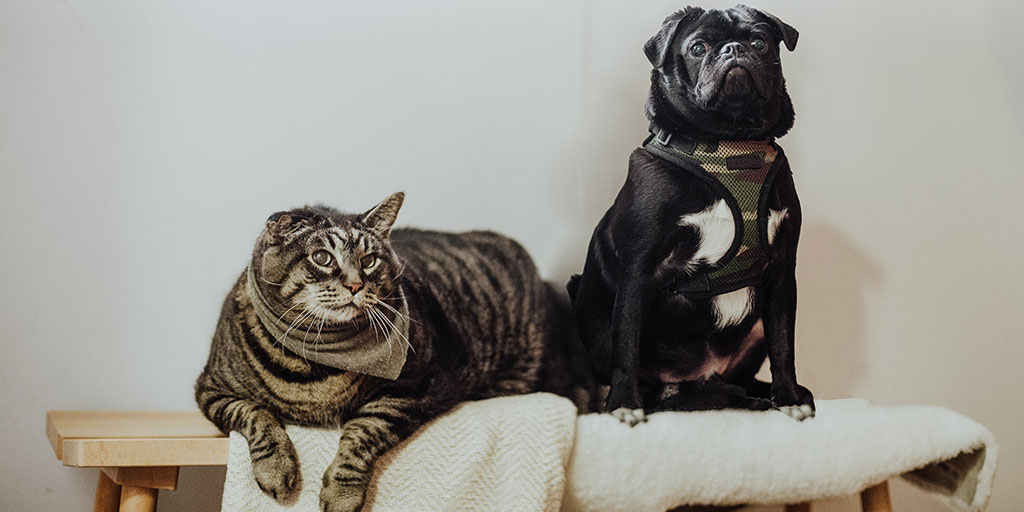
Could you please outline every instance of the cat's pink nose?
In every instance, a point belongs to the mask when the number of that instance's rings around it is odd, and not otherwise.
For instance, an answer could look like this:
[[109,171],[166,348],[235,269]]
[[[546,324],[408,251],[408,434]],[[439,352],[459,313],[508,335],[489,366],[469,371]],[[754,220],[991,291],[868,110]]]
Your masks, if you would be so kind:
[[352,294],[356,293],[363,287],[363,283],[359,282],[355,282],[351,283],[345,284],[345,287],[350,290]]

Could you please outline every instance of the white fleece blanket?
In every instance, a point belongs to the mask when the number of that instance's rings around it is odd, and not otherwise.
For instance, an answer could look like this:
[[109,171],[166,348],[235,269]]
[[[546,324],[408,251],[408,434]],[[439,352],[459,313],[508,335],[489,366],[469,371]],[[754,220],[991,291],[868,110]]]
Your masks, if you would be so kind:
[[[977,422],[944,408],[924,406],[881,407],[862,400],[819,400],[817,416],[800,424],[779,412],[721,411],[653,414],[646,423],[629,428],[607,415],[576,416],[570,401],[546,393],[466,403],[432,423],[377,462],[366,511],[562,511],[570,512],[663,511],[681,505],[784,504],[846,496],[899,474],[923,488],[942,495],[953,510],[974,512],[983,510],[990,494],[998,450],[992,434]],[[223,511],[316,511],[320,475],[335,453],[339,431],[288,427],[299,453],[306,484],[296,503],[283,507],[261,493],[253,480],[247,442],[238,434],[232,433]]]

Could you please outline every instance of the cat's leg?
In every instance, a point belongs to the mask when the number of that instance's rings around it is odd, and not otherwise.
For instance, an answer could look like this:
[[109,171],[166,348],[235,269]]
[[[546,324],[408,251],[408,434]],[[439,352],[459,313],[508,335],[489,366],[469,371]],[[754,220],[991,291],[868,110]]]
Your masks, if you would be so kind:
[[374,464],[378,457],[411,435],[428,419],[444,411],[434,406],[426,406],[422,400],[382,396],[361,406],[343,426],[337,455],[325,472],[320,497],[321,510],[327,512],[352,512],[361,509]]
[[259,487],[278,501],[287,500],[295,490],[301,487],[298,459],[294,447],[281,422],[265,407],[253,401],[240,398],[213,388],[204,388],[200,386],[196,394],[200,409],[222,432],[238,431],[247,439],[253,466],[254,477]]

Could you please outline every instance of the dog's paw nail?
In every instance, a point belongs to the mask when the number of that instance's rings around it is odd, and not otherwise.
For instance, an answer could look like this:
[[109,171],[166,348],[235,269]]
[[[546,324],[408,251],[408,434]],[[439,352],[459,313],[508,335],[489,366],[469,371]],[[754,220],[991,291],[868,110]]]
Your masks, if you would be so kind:
[[630,409],[626,407],[621,407],[612,411],[611,413],[615,418],[631,427],[641,422],[646,422],[647,418],[643,409]]
[[798,421],[802,421],[809,418],[813,417],[815,413],[814,409],[810,405],[806,405],[795,406],[784,406],[779,408],[780,411],[792,418]]

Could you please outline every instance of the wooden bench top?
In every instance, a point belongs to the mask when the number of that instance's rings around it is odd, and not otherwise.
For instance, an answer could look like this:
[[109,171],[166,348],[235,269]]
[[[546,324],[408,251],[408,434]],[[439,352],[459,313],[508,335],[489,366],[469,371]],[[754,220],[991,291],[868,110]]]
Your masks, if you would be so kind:
[[229,439],[197,411],[47,411],[46,434],[57,457],[64,465],[80,467],[135,467],[160,466],[227,465]]

